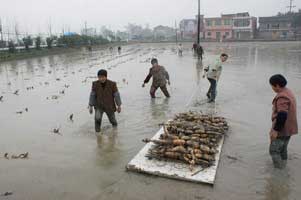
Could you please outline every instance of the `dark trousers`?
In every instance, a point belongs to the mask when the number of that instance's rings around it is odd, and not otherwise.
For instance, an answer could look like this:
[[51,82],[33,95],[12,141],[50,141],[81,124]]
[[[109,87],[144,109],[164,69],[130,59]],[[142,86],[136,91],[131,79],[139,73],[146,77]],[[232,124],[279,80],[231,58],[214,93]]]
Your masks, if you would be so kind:
[[201,54],[199,54],[197,55],[199,60],[203,60],[203,55]]
[[115,113],[113,112],[108,112],[103,110],[99,108],[96,108],[95,111],[95,130],[96,132],[100,132],[101,128],[102,119],[103,115],[103,113],[107,113],[106,114],[111,124],[115,127],[118,125],[117,122],[115,115]]
[[208,100],[215,101],[216,96],[216,92],[217,82],[215,79],[208,78],[209,82],[210,82],[210,86],[208,91],[207,93],[207,97],[210,99]]
[[[166,85],[162,86],[160,88],[161,90],[168,99],[170,97],[170,95],[167,89]],[[154,98],[155,98],[155,96],[156,90],[160,87],[157,86],[151,86],[150,93],[151,97]]]
[[272,141],[269,148],[269,151],[272,158],[273,162],[275,168],[280,168],[280,169],[285,167],[286,161],[288,159],[288,155],[287,151],[288,145],[290,138],[290,136],[286,136],[288,137],[279,137],[275,140]]

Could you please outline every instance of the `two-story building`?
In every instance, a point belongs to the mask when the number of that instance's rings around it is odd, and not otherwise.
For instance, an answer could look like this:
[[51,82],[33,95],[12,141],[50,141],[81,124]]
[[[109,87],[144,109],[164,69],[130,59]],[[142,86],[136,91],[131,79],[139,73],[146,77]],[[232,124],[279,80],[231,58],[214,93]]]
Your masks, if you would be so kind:
[[238,13],[234,15],[233,20],[233,39],[237,40],[241,40],[254,39],[256,33],[257,27],[257,18],[255,17],[250,16],[248,12],[243,12],[245,13]]
[[232,38],[233,16],[231,15],[222,15],[221,17],[207,18],[205,18],[204,29],[204,36],[206,40],[222,41],[223,40]]
[[205,18],[205,38],[208,40],[222,41],[227,40],[242,40],[253,39],[255,35],[257,27],[257,18],[255,17],[250,16],[248,12],[243,12],[245,13],[227,14],[222,14],[221,17],[211,18]]
[[266,17],[259,17],[259,25],[258,38],[263,39],[270,39],[274,40],[281,39],[286,39],[292,37],[293,37],[292,24],[293,20],[292,16],[288,15],[278,15],[280,16]]

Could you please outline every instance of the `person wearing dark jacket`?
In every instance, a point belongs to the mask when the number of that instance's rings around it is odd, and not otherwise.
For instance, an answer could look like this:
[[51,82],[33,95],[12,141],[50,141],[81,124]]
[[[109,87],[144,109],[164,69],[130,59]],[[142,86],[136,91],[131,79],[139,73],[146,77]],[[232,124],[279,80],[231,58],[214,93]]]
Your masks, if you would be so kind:
[[153,79],[153,80],[150,91],[150,94],[152,98],[155,98],[155,93],[158,88],[162,89],[161,90],[168,99],[170,96],[166,86],[167,82],[170,86],[169,74],[168,73],[162,65],[161,67],[158,63],[158,60],[154,58],[154,59],[151,60],[152,67],[150,68],[149,73],[145,79],[143,84],[142,87],[145,87],[145,84],[149,82],[152,77]]
[[196,51],[198,58],[198,59],[203,60],[203,56],[204,52],[203,47],[200,45],[198,45]]
[[121,111],[121,100],[119,92],[117,86],[116,82],[107,79],[107,71],[102,69],[98,71],[98,80],[93,82],[89,100],[89,111],[91,115],[93,112],[93,108],[94,106],[95,114],[95,130],[96,132],[100,132],[103,113],[107,113],[106,114],[111,124],[115,127],[117,126],[117,122],[115,116],[115,114],[116,110],[119,114]]
[[272,127],[270,131],[270,147],[269,149],[273,162],[275,168],[279,168],[281,169],[285,167],[288,156],[287,150],[288,144],[292,135],[298,134],[297,113],[297,106],[295,97],[293,93],[290,89],[286,87],[288,81],[282,75],[276,74],[271,77],[269,81],[273,91],[277,94],[276,95],[273,100],[272,105],[273,103],[272,116]]

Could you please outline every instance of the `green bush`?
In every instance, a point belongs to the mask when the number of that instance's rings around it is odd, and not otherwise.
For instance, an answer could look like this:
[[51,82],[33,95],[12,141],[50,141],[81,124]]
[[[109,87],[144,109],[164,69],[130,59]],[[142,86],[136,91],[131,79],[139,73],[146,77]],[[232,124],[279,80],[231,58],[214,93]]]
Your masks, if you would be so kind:
[[33,43],[33,41],[31,37],[29,36],[27,37],[26,37],[22,39],[25,46],[25,49],[28,50],[29,50],[29,45],[30,47]]
[[83,45],[93,45],[104,44],[109,43],[109,41],[101,36],[96,36],[94,37],[82,35],[69,35],[67,36],[62,36],[59,38],[58,39],[58,45],[61,46],[67,46],[71,47]]
[[52,44],[54,39],[51,37],[47,37],[49,38],[46,38],[47,47],[50,49],[51,47],[52,49]]

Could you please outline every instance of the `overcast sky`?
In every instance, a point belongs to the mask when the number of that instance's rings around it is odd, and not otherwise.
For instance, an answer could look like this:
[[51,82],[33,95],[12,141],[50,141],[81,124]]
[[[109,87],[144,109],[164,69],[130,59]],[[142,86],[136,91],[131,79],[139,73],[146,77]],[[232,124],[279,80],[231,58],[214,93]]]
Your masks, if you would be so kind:
[[[119,29],[123,29],[127,23],[134,23],[144,25],[149,24],[151,28],[160,24],[165,25],[174,26],[175,20],[179,21],[184,18],[193,18],[197,11],[197,0],[0,0],[0,16],[4,24],[13,24],[17,21],[22,32],[47,32],[47,25],[50,21],[55,32],[61,32],[63,26],[71,31],[79,31],[84,25],[85,20],[90,28],[92,26],[99,29],[103,24],[114,30]],[[268,16],[276,14],[280,11],[284,12],[288,10],[289,0],[201,0],[201,13],[208,17],[218,16],[222,13],[231,13],[247,11],[254,16]],[[301,7],[301,0],[295,0],[293,5],[296,5],[295,11]]]

